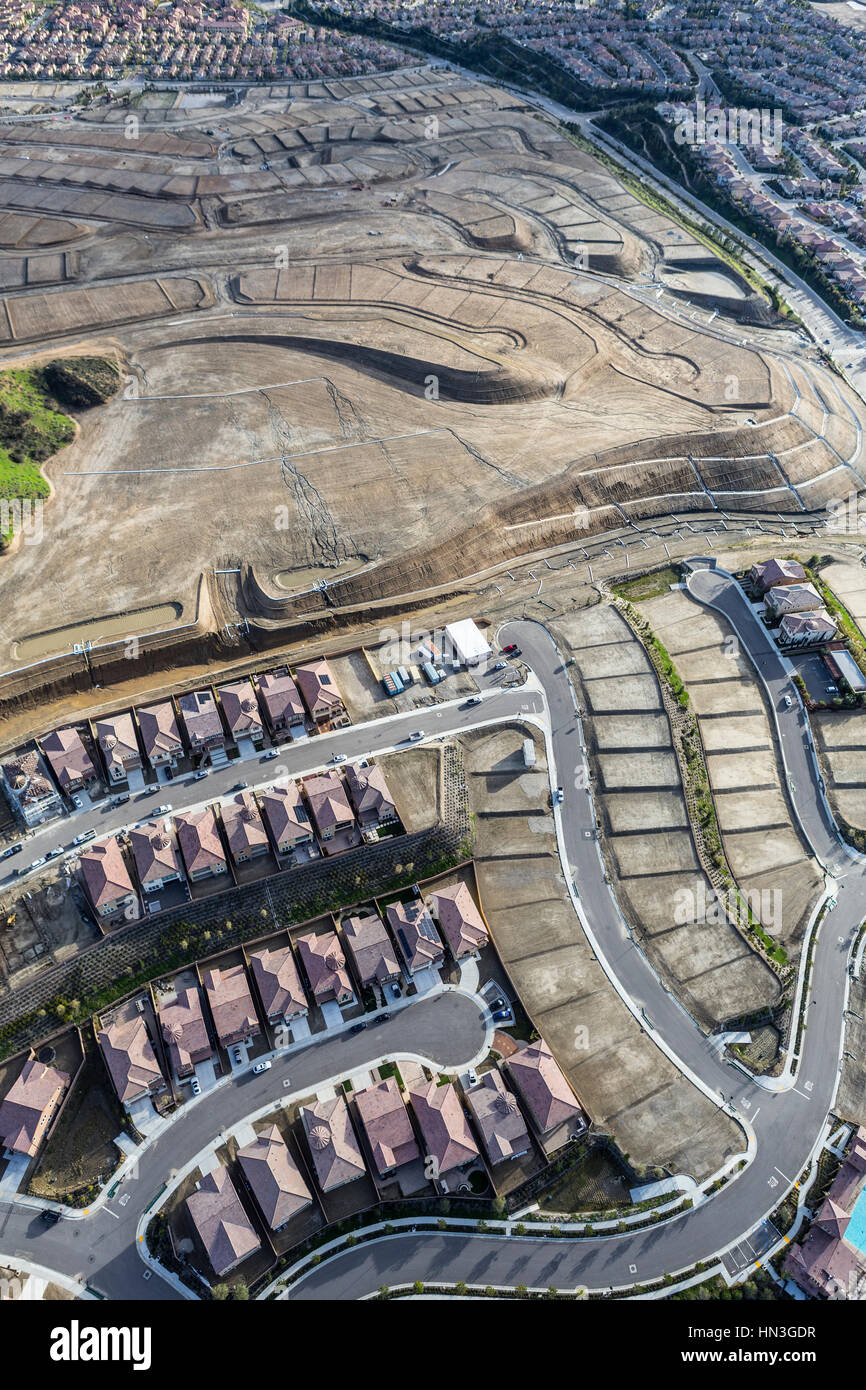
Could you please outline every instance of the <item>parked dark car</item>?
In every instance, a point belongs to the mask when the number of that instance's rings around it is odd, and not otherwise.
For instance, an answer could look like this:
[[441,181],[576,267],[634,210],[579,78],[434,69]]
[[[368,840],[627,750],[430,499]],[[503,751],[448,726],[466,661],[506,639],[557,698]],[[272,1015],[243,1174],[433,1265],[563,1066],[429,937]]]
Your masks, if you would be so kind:
[[351,1035],[359,1033],[367,1028],[367,1021],[361,1021],[354,1025],[350,1030]]
[[46,1209],[41,1212],[41,1220],[47,1224],[56,1224],[62,1220],[62,1213],[52,1210]]
[[510,1011],[506,1009],[495,1012],[493,1016],[494,1021],[501,1021],[510,1020],[511,1016]]

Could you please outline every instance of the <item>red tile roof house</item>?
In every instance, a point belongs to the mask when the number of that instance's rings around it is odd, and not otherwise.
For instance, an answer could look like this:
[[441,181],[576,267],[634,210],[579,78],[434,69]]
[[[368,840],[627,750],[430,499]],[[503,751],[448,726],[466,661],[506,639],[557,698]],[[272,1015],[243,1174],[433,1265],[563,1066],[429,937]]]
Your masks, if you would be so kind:
[[174,768],[183,756],[183,744],[173,705],[170,700],[156,705],[143,708],[136,711],[142,743],[148,761],[153,768],[164,766]]
[[235,743],[240,738],[250,738],[256,746],[261,746],[264,738],[264,727],[253,687],[249,679],[246,679],[218,687],[218,693],[227,724]]
[[494,1069],[483,1074],[478,1084],[467,1091],[466,1099],[476,1121],[490,1163],[494,1165],[526,1154],[532,1148],[529,1132],[514,1095],[507,1089],[499,1071]]
[[261,1031],[243,963],[222,969],[214,967],[203,972],[202,979],[207,995],[217,1035],[222,1046],[227,1048],[240,1042],[245,1042],[260,1034]]
[[300,1116],[307,1138],[318,1182],[324,1193],[366,1175],[366,1165],[351,1124],[348,1107],[342,1095],[330,1099],[317,1101],[312,1105],[300,1107]]
[[0,1142],[6,1152],[35,1156],[70,1084],[70,1075],[30,1058],[27,1062],[0,1105]]
[[271,732],[276,733],[304,727],[306,715],[305,707],[296,684],[286,669],[266,673],[258,678],[259,692]]
[[347,722],[344,705],[334,678],[327,661],[323,658],[318,658],[295,669],[295,680],[310,714],[317,725],[327,722],[338,724]]
[[406,968],[411,976],[429,966],[437,968],[444,962],[445,952],[431,916],[421,897],[408,901],[389,905],[386,910],[388,921],[395,936]]
[[277,853],[284,856],[292,853],[298,845],[311,845],[314,838],[309,814],[302,798],[300,790],[295,782],[290,782],[287,787],[275,787],[259,794],[259,803]]
[[314,1000],[319,1004],[334,1000],[340,1005],[355,1000],[350,978],[345,967],[345,959],[340,948],[336,933],[332,931],[317,935],[313,933],[297,938],[296,944]]
[[269,853],[269,841],[255,800],[251,792],[242,792],[233,797],[229,802],[221,806],[221,815],[230,851],[235,863],[241,863]]
[[117,838],[113,836],[103,842],[93,845],[80,855],[79,871],[87,896],[100,920],[107,920],[122,917],[133,920],[139,916],[139,902],[137,893],[133,885]]
[[364,768],[351,763],[346,770],[346,780],[358,821],[364,827],[390,823],[398,819],[396,808],[388,788],[383,772],[379,766],[373,765]]
[[792,560],[774,558],[754,565],[750,569],[750,580],[754,590],[762,596],[774,587],[795,583],[801,584],[806,582],[807,577],[802,565]]
[[2,766],[3,783],[7,798],[12,808],[28,827],[35,826],[64,812],[64,804],[50,777],[48,767],[37,749],[31,748],[9,758]]
[[141,768],[142,760],[137,741],[131,712],[125,712],[117,715],[107,716],[94,722],[95,735],[111,784],[125,781],[130,770]]
[[129,831],[130,843],[139,881],[145,893],[157,892],[168,882],[184,881],[183,870],[171,836],[160,823],[152,821]]
[[488,933],[472,895],[466,883],[462,881],[457,884],[434,891],[430,895],[433,913],[438,920],[440,928],[456,960],[472,955],[488,944]]
[[355,916],[344,919],[342,923],[342,933],[355,966],[361,985],[376,983],[383,984],[399,978],[401,971],[392,942],[380,917],[375,912],[362,916]]
[[479,1159],[480,1154],[455,1088],[450,1082],[440,1085],[434,1080],[409,1088],[409,1095],[421,1132],[427,1155],[436,1159],[436,1174],[441,1175]]
[[126,1105],[165,1089],[165,1082],[148,1033],[144,1018],[137,1016],[128,1021],[113,1023],[99,1032],[98,1041],[118,1097],[122,1104]]
[[570,1086],[543,1039],[512,1054],[507,1063],[512,1080],[525,1104],[539,1132],[543,1134],[568,1121],[578,1120],[583,1124],[583,1114]]
[[[315,827],[326,853],[350,847],[350,843],[343,843],[358,837],[353,814],[342,781],[336,772],[331,771],[307,778],[302,783]],[[331,844],[339,836],[339,844]]]
[[42,739],[42,750],[46,755],[58,784],[64,792],[71,793],[97,780],[98,775],[78,733],[73,727],[54,731]]
[[360,1120],[372,1153],[374,1163],[380,1176],[386,1176],[401,1165],[415,1161],[421,1156],[414,1134],[411,1121],[396,1080],[393,1076],[356,1092],[354,1098]]
[[199,990],[193,987],[181,991],[176,1000],[160,1009],[160,1021],[164,1038],[177,1076],[181,1078],[191,1075],[196,1065],[206,1061],[214,1055],[202,1011]]
[[276,950],[266,948],[250,953],[250,965],[265,1015],[269,1024],[290,1023],[293,1018],[306,1016],[308,1011],[307,1000],[296,962],[290,945]]
[[187,1198],[187,1209],[207,1254],[208,1259],[217,1276],[225,1275],[261,1246],[260,1242],[238,1196],[226,1168],[220,1167],[203,1177],[196,1191]]
[[866,1293],[866,1256],[858,1247],[846,1241],[846,1232],[854,1209],[866,1189],[866,1127],[861,1126],[854,1135],[847,1155],[803,1243],[793,1245],[787,1255],[784,1270],[810,1297],[862,1299]]
[[212,807],[207,807],[200,812],[178,816],[175,822],[178,840],[188,875],[194,881],[227,872],[227,864]]
[[218,749],[225,749],[226,740],[216,703],[210,690],[204,690],[179,696],[178,705],[186,730],[191,749],[195,753],[206,753]]
[[239,1150],[237,1158],[261,1211],[271,1230],[279,1230],[301,1211],[311,1205],[312,1196],[276,1125],[259,1133],[252,1142]]

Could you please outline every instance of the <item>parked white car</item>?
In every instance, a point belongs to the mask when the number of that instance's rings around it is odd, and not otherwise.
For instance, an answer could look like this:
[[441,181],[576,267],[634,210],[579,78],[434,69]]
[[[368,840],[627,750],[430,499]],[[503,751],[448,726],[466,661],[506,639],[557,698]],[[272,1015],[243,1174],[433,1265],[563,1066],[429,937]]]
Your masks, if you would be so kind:
[[253,1074],[259,1074],[271,1069],[273,1063],[269,1060],[264,1060],[255,1064],[253,1068]]

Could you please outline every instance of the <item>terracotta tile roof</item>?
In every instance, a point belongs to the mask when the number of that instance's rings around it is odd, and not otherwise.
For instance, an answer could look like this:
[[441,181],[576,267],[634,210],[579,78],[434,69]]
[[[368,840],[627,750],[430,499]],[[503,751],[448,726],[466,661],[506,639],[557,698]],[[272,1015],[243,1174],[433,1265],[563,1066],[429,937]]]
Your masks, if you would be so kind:
[[80,859],[80,871],[89,897],[95,908],[100,910],[127,897],[136,898],[136,893],[130,878],[120,846],[116,838],[112,836],[104,841],[93,845],[82,853]]
[[232,855],[236,858],[260,847],[269,848],[267,836],[255,799],[251,792],[241,792],[221,807],[222,820]]
[[37,749],[30,749],[8,759],[3,765],[2,771],[6,781],[22,808],[32,805],[51,797],[57,797],[57,792],[44,760]]
[[250,954],[250,964],[265,1014],[269,1018],[278,1014],[286,1018],[307,1011],[307,1002],[297,965],[290,946],[275,950],[265,948]]
[[148,758],[166,755],[171,756],[180,755],[184,750],[173,705],[170,700],[156,705],[141,708],[136,711],[144,748]]
[[792,560],[772,558],[764,562],[760,562],[754,565],[751,572],[754,577],[764,589],[769,589],[775,585],[793,582],[804,582],[806,578],[805,569],[797,562]]
[[187,870],[191,874],[196,871],[219,864],[225,866],[226,860],[212,808],[208,807],[197,813],[192,812],[177,816],[175,822],[178,840]]
[[221,1042],[228,1040],[229,1044],[237,1039],[238,1035],[254,1035],[260,1032],[258,1020],[243,963],[225,968],[212,968],[203,972],[202,981],[206,990],[216,1031]]
[[472,895],[465,882],[461,881],[455,885],[434,891],[431,896],[441,929],[455,957],[459,958],[482,948],[488,943],[488,933]]
[[440,963],[444,958],[444,949],[430,914],[420,897],[412,900],[389,905],[386,910],[389,923],[394,931],[400,950],[408,969],[414,971],[426,965]]
[[218,692],[229,727],[234,736],[264,732],[262,720],[253,688],[250,679],[246,679],[218,687]]
[[390,1077],[355,1093],[355,1103],[378,1171],[381,1175],[391,1169],[419,1158],[420,1153],[398,1083],[394,1077]]
[[320,833],[326,832],[341,824],[354,824],[354,817],[342,782],[337,772],[327,772],[320,775],[312,776],[304,779],[304,788],[316,826]]
[[187,1207],[216,1275],[223,1274],[260,1247],[260,1242],[243,1208],[226,1169],[220,1166],[202,1179],[197,1190],[187,1198]]
[[581,1114],[580,1107],[565,1077],[542,1038],[537,1043],[531,1044],[512,1055],[508,1060],[508,1066],[513,1080],[533,1116],[540,1131],[544,1133],[561,1123]]
[[346,770],[346,778],[352,801],[359,819],[363,822],[371,820],[380,821],[396,818],[396,807],[388,787],[384,774],[378,765],[373,765],[363,768],[355,764],[350,764]]
[[212,737],[223,735],[223,729],[216,703],[210,690],[202,690],[179,696],[178,705],[191,741],[203,741]]
[[409,1094],[428,1153],[436,1158],[440,1175],[479,1157],[479,1152],[455,1088],[450,1082],[440,1085],[433,1081],[409,1088]]
[[352,985],[336,933],[332,931],[318,934],[311,933],[297,938],[297,948],[315,999],[328,998],[332,993],[339,998],[343,994],[352,994]]
[[106,762],[110,767],[112,763],[140,762],[141,758],[136,737],[131,713],[127,711],[119,714],[108,716],[94,722],[94,728],[97,740]]
[[113,1023],[98,1033],[98,1041],[103,1053],[119,1099],[125,1103],[148,1091],[152,1084],[163,1078],[143,1017],[137,1016],[129,1021]]
[[25,1064],[0,1106],[0,1135],[3,1147],[30,1156],[36,1154],[65,1091],[70,1085],[70,1075],[30,1058]]
[[96,772],[92,762],[76,729],[70,727],[50,732],[42,741],[42,746],[61,787],[67,787],[70,783],[95,778]]
[[180,992],[176,1000],[160,1009],[160,1021],[164,1038],[169,1047],[176,1069],[184,1070],[212,1056],[211,1045],[203,1015],[199,991],[195,988],[188,988]]
[[159,822],[152,821],[130,830],[130,843],[139,879],[143,885],[155,880],[161,880],[173,874],[182,873],[177,853],[171,836]]
[[259,686],[264,703],[273,724],[284,719],[289,725],[304,721],[305,707],[296,683],[288,673],[269,672],[259,678]]
[[270,828],[274,842],[278,845],[312,840],[312,828],[311,821],[297,784],[291,781],[287,787],[275,787],[260,794],[259,798],[260,806]]
[[499,1071],[494,1069],[483,1074],[477,1086],[472,1087],[467,1093],[467,1101],[476,1119],[490,1163],[496,1164],[528,1151],[531,1145],[527,1127],[514,1095],[506,1087]]
[[307,1137],[319,1185],[324,1192],[366,1174],[366,1167],[363,1156],[353,1131],[346,1100],[339,1095],[331,1099],[318,1101],[311,1105],[301,1107],[300,1115]]
[[363,916],[354,916],[342,921],[342,932],[362,983],[366,984],[375,981],[383,982],[400,974],[400,969],[391,940],[381,918],[374,913]]
[[278,1129],[275,1125],[258,1134],[252,1142],[238,1151],[238,1159],[266,1221],[272,1229],[277,1229],[310,1204],[312,1199],[310,1192]]
[[314,714],[323,708],[338,710],[342,709],[343,703],[336,683],[327,661],[323,658],[318,658],[295,668],[295,681],[310,712]]

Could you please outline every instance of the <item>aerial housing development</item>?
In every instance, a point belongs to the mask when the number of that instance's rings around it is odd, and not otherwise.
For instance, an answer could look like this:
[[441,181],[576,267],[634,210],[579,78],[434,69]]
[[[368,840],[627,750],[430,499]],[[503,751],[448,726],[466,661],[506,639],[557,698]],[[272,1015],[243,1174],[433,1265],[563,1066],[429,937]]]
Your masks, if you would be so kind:
[[845,1302],[866,1297],[866,0],[488,0],[207,0],[0,0],[0,1294],[50,1322],[51,1359],[129,1361],[162,1375],[227,1373],[225,1327],[205,1335],[220,1302],[246,1302],[259,1332],[284,1302],[341,1303],[340,1317],[371,1318],[370,1303],[410,1300],[423,1321],[444,1301],[486,1328],[489,1303],[586,1303],[626,1375],[676,1364],[837,1362]]

